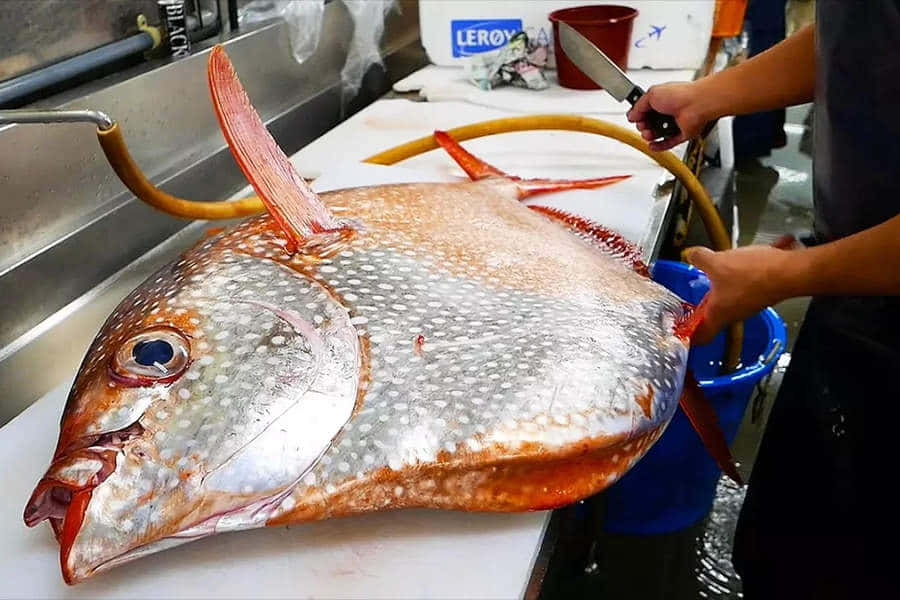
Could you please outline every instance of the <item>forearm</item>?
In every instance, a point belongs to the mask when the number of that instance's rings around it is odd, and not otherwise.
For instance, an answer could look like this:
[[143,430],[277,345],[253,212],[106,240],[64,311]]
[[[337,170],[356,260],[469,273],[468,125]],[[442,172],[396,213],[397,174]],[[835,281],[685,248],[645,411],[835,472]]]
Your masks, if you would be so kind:
[[775,109],[811,101],[814,95],[815,83],[815,53],[814,26],[808,26],[761,54],[743,63],[700,80],[696,84],[702,91],[701,96],[706,104],[704,111],[708,121],[727,115],[739,115]]
[[800,251],[786,251],[780,266],[776,265],[777,273],[773,273],[774,281],[778,282],[776,295],[779,299],[798,296],[821,295],[900,295],[900,215],[879,225],[843,239]]

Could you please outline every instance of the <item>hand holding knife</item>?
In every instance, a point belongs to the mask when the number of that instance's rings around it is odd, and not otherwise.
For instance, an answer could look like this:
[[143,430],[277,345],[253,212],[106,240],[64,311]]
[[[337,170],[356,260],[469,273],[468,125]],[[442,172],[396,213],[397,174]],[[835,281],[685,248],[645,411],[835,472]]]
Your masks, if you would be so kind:
[[[601,50],[566,23],[560,22],[559,27],[560,44],[568,58],[588,77],[603,88],[620,102],[626,99],[633,107],[645,93],[643,89],[633,83],[618,66],[607,57]],[[679,135],[681,131],[673,116],[662,114],[651,108],[646,114],[645,119],[653,135],[653,141],[667,140]]]

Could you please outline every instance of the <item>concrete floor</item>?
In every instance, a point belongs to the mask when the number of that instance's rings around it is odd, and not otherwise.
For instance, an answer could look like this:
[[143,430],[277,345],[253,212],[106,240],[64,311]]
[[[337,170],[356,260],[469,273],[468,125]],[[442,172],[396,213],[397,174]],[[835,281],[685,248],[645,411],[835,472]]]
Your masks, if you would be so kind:
[[[569,509],[568,518],[562,519],[559,548],[550,565],[541,598],[627,598],[631,600],[741,599],[741,583],[731,564],[731,549],[734,530],[745,492],[723,477],[719,484],[713,509],[708,517],[689,529],[668,535],[650,536],[612,535],[604,532],[591,502]],[[773,151],[769,157],[742,161],[736,165],[735,200],[738,207],[740,245],[770,243],[784,233],[802,234],[811,230],[813,217],[809,119],[810,106],[802,106],[787,111],[787,146]],[[771,406],[790,358],[790,350],[806,311],[809,299],[792,299],[775,307],[787,325],[789,338],[788,347],[768,381],[764,381],[751,401],[732,449],[746,480],[752,467]]]

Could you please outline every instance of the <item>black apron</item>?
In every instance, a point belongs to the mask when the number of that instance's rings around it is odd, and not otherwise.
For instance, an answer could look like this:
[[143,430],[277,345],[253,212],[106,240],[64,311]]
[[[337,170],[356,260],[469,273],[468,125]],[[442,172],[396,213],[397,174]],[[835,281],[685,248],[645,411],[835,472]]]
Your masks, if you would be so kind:
[[[813,299],[795,345],[792,359],[773,407],[751,478],[735,535],[734,564],[744,583],[744,598],[867,598],[864,589],[881,588],[887,581],[900,582],[896,564],[884,569],[877,556],[896,557],[893,534],[885,537],[880,551],[865,542],[896,521],[897,503],[889,489],[896,486],[896,433],[881,435],[896,421],[897,381],[900,376],[900,297],[846,297]],[[900,0],[817,0],[817,83],[814,130],[814,182],[817,238],[824,242],[844,237],[880,223],[900,213],[900,49],[895,44],[900,27]],[[862,490],[876,487],[889,499],[886,511]],[[869,437],[865,436],[865,419],[870,420]]]

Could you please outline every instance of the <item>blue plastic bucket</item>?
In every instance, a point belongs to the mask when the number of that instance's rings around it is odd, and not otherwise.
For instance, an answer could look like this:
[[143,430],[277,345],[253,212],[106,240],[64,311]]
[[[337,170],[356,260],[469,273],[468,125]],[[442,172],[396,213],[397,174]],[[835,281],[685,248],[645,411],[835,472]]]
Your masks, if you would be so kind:
[[[682,410],[678,409],[664,434],[635,467],[604,493],[604,527],[607,531],[630,534],[658,534],[676,531],[698,522],[710,511],[721,472],[707,452]],[[711,344],[691,349],[688,362],[707,398],[714,406],[727,441],[731,444],[736,434],[754,388],[772,370],[786,343],[786,330],[783,321],[773,309],[769,308],[744,321],[744,337],[740,369],[725,376],[718,376],[725,341],[722,333]],[[708,280],[702,272],[688,264],[660,260],[652,267],[653,278],[688,302],[698,304],[708,289]]]

